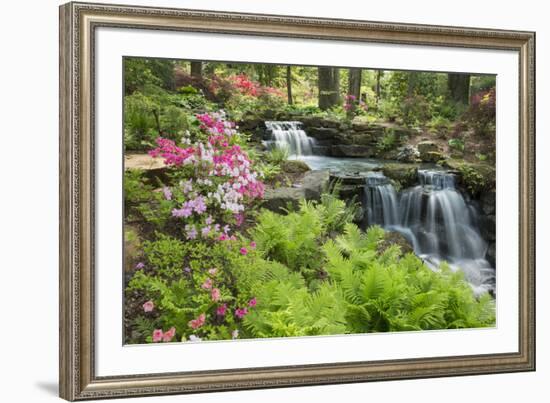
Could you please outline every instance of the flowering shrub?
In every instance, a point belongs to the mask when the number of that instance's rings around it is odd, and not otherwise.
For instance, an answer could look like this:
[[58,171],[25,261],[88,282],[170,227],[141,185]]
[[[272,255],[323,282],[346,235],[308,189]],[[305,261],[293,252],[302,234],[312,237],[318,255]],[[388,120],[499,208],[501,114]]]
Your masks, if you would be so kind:
[[489,90],[480,92],[473,95],[468,109],[465,114],[465,117],[467,121],[474,129],[477,134],[486,134],[494,131],[494,127],[496,115],[496,93],[494,87]]
[[344,103],[343,107],[349,119],[359,114],[362,111],[368,111],[368,105],[361,99],[358,100],[356,96],[351,94],[347,94],[344,99]]
[[157,139],[157,147],[149,152],[152,157],[162,157],[167,165],[173,167],[178,181],[178,185],[163,188],[164,205],[169,206],[171,217],[177,220],[187,239],[215,239],[221,241],[231,239],[230,232],[232,228],[241,226],[245,217],[247,204],[263,197],[264,186],[260,178],[260,174],[253,169],[252,164],[246,152],[239,143],[239,135],[233,122],[227,121],[223,112],[195,115],[200,123],[200,128],[207,136],[207,141],[191,143],[189,139],[184,137],[181,145],[177,145],[174,141],[162,138]]

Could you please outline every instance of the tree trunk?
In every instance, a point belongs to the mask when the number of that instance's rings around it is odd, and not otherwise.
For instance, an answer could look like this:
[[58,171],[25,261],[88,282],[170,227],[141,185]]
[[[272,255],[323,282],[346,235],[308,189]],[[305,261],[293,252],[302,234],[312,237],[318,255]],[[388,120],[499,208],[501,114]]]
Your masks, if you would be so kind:
[[448,87],[451,99],[456,102],[467,106],[469,104],[470,74],[462,74],[448,73]]
[[322,110],[326,110],[332,108],[340,103],[339,84],[339,69],[330,67],[318,67],[319,107]]
[[191,75],[197,77],[201,77],[202,75],[202,62],[191,62]]
[[375,90],[376,96],[376,104],[378,105],[381,93],[381,86],[380,81],[381,83],[382,70],[377,70],[376,77],[376,86]]
[[291,67],[289,64],[286,68],[286,74],[287,92],[288,104],[291,105],[293,104],[292,93],[292,74]]
[[348,74],[348,95],[354,95],[357,101],[360,99],[361,91],[361,86],[362,70],[358,68],[350,68]]

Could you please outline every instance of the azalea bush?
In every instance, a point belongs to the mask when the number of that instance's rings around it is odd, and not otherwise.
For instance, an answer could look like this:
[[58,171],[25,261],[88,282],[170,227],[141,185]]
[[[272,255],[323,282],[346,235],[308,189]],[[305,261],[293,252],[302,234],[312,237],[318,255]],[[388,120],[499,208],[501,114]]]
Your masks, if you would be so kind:
[[162,158],[167,166],[171,168],[171,180],[175,185],[163,187],[156,197],[156,205],[143,207],[144,215],[160,229],[170,226],[174,232],[181,235],[188,240],[199,239],[226,240],[230,238],[232,230],[241,226],[246,218],[246,206],[263,196],[264,188],[260,173],[255,170],[243,145],[243,140],[235,128],[235,124],[225,119],[224,112],[197,114],[202,135],[194,142],[184,134],[180,143],[160,137],[156,141],[157,147],[150,151],[150,156]]

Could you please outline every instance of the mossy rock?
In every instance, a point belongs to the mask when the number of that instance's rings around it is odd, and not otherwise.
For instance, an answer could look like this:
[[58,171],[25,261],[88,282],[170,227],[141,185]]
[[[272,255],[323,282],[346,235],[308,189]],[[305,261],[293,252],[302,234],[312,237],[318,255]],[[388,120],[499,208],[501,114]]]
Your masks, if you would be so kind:
[[458,159],[446,159],[444,165],[458,172],[459,174],[459,182],[472,196],[477,197],[484,193],[493,191],[496,187],[496,169],[494,165],[487,163],[473,163]]
[[390,179],[399,184],[401,188],[413,186],[417,181],[418,164],[396,163],[390,163],[392,164],[387,164],[382,167],[382,171],[385,176]]
[[402,256],[409,253],[414,253],[414,250],[410,242],[399,232],[387,231],[384,235],[383,239],[379,243],[377,249],[378,253],[382,253],[386,251],[391,245],[396,245],[400,248]]
[[284,173],[297,174],[304,173],[310,170],[309,166],[304,162],[303,161],[295,160],[286,160],[281,163],[281,169]]
[[444,159],[444,155],[442,153],[435,151],[428,151],[430,152],[420,153],[420,159],[424,162],[430,162],[435,163],[443,159]]

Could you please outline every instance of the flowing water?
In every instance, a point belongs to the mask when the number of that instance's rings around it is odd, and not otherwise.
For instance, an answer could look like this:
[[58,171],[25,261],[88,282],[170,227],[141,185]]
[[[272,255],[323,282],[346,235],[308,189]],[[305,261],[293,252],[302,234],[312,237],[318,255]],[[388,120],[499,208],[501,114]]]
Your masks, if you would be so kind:
[[281,149],[288,149],[290,156],[312,155],[313,151],[313,147],[316,143],[314,138],[309,137],[301,127],[301,123],[296,121],[266,121],[265,123],[267,131],[270,135],[270,139],[265,142],[268,149],[276,148]]
[[480,234],[476,224],[478,217],[477,207],[465,199],[455,186],[455,176],[450,172],[431,170],[419,170],[418,175],[419,185],[404,190],[398,194],[392,184],[381,173],[373,172],[366,176],[365,195],[366,225],[377,224],[388,230],[399,232],[410,241],[417,255],[436,271],[442,261],[447,261],[453,270],[462,270],[467,280],[477,294],[489,291],[495,292],[495,270],[485,258],[487,244]]
[[316,142],[302,130],[300,122],[287,121],[283,122],[265,121],[269,138],[265,143],[268,148],[288,149],[291,156],[307,163],[313,170],[328,169],[332,172],[352,172],[365,177],[364,226],[378,224],[387,230],[401,233],[412,245],[416,254],[433,270],[438,270],[441,262],[446,261],[453,270],[462,270],[467,280],[478,295],[484,292],[495,292],[495,270],[485,258],[487,246],[477,227],[478,217],[478,208],[464,197],[456,188],[454,174],[434,168],[422,169],[418,171],[418,185],[398,192],[387,178],[380,172],[371,171],[380,167],[384,162],[379,160],[362,158],[336,158],[312,154]]

